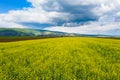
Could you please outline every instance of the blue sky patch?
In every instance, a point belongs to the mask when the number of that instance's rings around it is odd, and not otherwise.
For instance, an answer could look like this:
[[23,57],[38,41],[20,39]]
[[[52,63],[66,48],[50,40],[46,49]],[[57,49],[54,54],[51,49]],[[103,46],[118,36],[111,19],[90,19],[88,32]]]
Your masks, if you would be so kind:
[[30,3],[25,0],[0,0],[0,13],[6,13],[11,10],[19,10],[24,8],[25,7],[31,7],[31,3]]

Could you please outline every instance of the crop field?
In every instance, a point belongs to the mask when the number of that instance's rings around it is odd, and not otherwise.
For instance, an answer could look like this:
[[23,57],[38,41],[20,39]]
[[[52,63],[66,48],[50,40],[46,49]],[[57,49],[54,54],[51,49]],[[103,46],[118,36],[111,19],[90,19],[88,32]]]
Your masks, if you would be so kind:
[[0,42],[0,80],[119,80],[120,78],[120,39],[91,38],[79,37],[66,37],[62,38],[52,38],[46,39],[30,40],[14,42]]
[[29,40],[42,39],[52,38],[63,37],[61,36],[39,36],[41,37],[37,36],[13,36],[15,37],[11,36],[0,36],[0,42],[13,42],[20,41]]

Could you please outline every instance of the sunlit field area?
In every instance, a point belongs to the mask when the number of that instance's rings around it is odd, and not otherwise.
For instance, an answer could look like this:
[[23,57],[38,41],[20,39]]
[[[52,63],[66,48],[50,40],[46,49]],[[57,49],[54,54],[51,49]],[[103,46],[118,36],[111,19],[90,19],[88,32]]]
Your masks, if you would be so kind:
[[79,37],[66,37],[62,38],[55,38],[43,39],[31,40],[12,42],[0,42],[0,80],[119,80],[120,78],[120,39],[91,38]]

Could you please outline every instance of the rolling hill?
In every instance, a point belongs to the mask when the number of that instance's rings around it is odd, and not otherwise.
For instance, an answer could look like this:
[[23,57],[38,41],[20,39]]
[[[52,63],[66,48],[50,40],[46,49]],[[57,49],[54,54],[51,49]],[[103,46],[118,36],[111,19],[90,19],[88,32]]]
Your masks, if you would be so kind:
[[35,37],[42,37],[40,38],[45,37],[61,37],[62,36],[63,37],[68,36],[72,36],[77,37],[75,36],[80,37],[107,37],[116,38],[120,38],[120,36],[118,35],[111,35],[97,34],[84,34],[70,33],[63,32],[53,31],[38,29],[34,29],[20,28],[0,28],[0,37],[3,36],[7,37],[10,36],[12,37],[19,36],[17,37],[24,36],[32,37],[30,36]]
[[51,31],[45,30],[36,29],[32,29],[18,28],[0,28],[0,36],[69,36],[73,34],[64,33],[64,32]]

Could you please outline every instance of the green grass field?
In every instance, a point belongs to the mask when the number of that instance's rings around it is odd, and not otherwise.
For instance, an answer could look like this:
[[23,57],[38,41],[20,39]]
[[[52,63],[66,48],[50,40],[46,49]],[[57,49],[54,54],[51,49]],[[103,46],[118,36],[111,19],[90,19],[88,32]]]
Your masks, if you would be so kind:
[[88,38],[76,37],[70,38],[52,38],[48,39],[32,40],[25,41],[11,42],[6,42],[8,43],[2,42],[0,44],[0,80],[119,80],[120,78],[120,39],[112,39],[92,38]]

